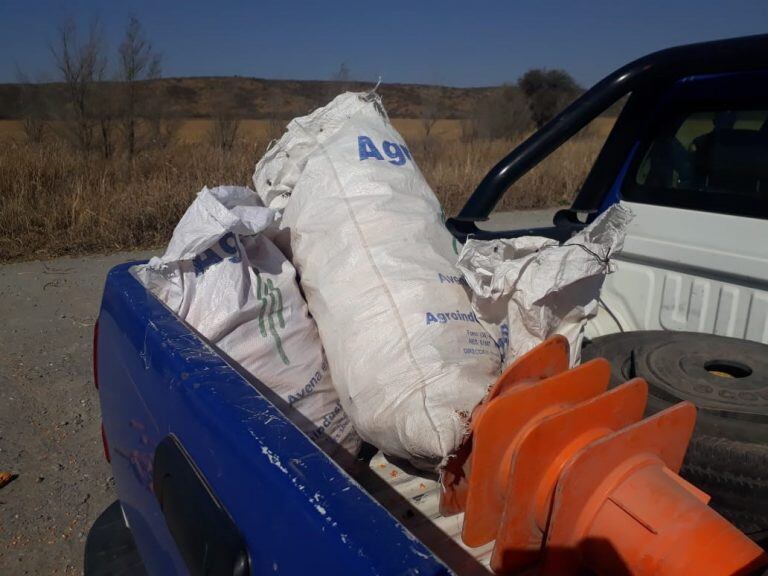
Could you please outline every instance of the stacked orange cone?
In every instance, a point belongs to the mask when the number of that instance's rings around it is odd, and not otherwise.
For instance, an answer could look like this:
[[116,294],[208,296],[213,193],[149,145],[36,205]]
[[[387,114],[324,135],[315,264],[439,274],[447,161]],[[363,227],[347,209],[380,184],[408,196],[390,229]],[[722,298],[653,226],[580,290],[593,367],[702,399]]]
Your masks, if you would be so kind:
[[746,574],[768,563],[764,551],[706,505],[709,497],[677,475],[695,424],[696,408],[686,401],[643,420],[648,384],[637,378],[608,391],[610,364],[601,358],[568,370],[568,341],[557,335],[522,357],[507,369],[472,415],[471,431],[442,474],[441,510],[444,515],[465,512],[462,538],[471,548],[495,541],[490,567],[500,575],[533,569],[539,573],[557,575],[578,574],[587,568],[599,574]]

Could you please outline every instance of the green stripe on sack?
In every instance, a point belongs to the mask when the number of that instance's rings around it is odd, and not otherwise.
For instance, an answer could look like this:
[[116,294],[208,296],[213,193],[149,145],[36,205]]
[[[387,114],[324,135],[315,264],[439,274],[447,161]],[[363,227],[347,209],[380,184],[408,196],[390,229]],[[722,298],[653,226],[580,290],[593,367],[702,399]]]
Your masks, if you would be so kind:
[[275,289],[271,280],[272,279],[266,279],[269,289],[275,293],[278,301],[278,307],[276,311],[279,323],[281,328],[285,328],[285,324],[282,312],[283,310],[283,301],[281,292],[279,288]]
[[265,316],[269,329],[269,333],[274,340],[276,349],[282,360],[285,365],[291,365],[283,347],[281,338],[277,331],[274,320],[276,314],[280,328],[285,328],[285,324],[283,314],[283,301],[281,291],[275,288],[270,278],[262,280],[260,273],[256,267],[252,267],[254,273],[256,277],[256,286],[257,298],[261,301],[261,306],[258,319],[260,332],[263,337],[267,337],[267,329],[265,325]]
[[267,336],[264,320],[264,316],[266,311],[267,304],[267,300],[262,294],[262,282],[259,271],[254,267],[253,268],[257,282],[257,297],[261,302],[261,306],[258,319],[260,332],[263,338]]
[[274,323],[273,314],[269,313],[268,319],[270,331],[275,341],[275,345],[278,352],[282,360],[285,365],[290,365],[290,362],[283,348],[280,336],[277,333]]

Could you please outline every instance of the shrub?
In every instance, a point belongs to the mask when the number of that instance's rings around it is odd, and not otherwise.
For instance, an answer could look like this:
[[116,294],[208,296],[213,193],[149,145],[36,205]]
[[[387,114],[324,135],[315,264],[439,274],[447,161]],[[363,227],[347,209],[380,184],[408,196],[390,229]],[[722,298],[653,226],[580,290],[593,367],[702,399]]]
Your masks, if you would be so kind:
[[582,89],[568,73],[562,70],[552,70],[532,69],[527,72],[519,79],[518,84],[523,93],[527,96],[529,109],[534,122],[539,128],[550,120],[581,93]]

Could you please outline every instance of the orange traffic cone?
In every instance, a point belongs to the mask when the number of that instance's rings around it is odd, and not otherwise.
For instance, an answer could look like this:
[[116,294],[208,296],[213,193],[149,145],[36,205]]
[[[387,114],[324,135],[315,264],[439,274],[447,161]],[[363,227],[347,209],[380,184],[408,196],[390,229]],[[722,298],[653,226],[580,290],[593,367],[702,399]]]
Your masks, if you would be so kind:
[[695,424],[696,409],[686,401],[643,421],[648,386],[643,379],[635,379],[609,391],[610,365],[600,358],[568,370],[568,343],[562,336],[555,336],[521,358],[506,371],[472,415],[470,434],[442,475],[443,490],[440,509],[446,514],[465,511],[462,538],[468,546],[478,546],[496,540],[490,566],[498,573],[515,573],[535,566],[543,574],[577,574],[586,567],[600,574],[738,574],[766,563],[762,550],[706,505],[709,497],[677,475]]

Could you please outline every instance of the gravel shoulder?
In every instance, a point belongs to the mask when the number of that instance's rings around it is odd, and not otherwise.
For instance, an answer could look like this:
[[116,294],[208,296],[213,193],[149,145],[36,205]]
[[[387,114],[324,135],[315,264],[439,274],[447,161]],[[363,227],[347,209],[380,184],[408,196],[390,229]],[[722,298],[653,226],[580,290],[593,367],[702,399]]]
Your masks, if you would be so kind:
[[116,497],[110,469],[103,456],[99,429],[100,412],[92,378],[91,355],[93,325],[97,315],[105,276],[110,267],[124,261],[148,258],[152,252],[131,252],[118,254],[17,263],[0,266],[0,453],[0,469],[19,475],[15,480],[0,490],[0,574],[81,574],[84,544],[90,525]]
[[485,230],[500,231],[528,228],[548,227],[552,225],[554,214],[561,208],[547,208],[543,209],[523,210],[511,212],[496,212],[492,213],[487,221],[478,223],[478,227]]
[[[0,469],[19,475],[15,480],[0,490],[0,574],[81,574],[84,546],[89,528],[102,511],[117,498],[110,468],[103,456],[100,434],[100,413],[97,394],[92,379],[91,353],[93,324],[97,317],[104,280],[109,268],[124,261],[148,259],[155,252],[124,252],[110,255],[37,261],[0,265],[0,459]],[[554,209],[495,214],[483,227],[498,230],[550,225]]]

